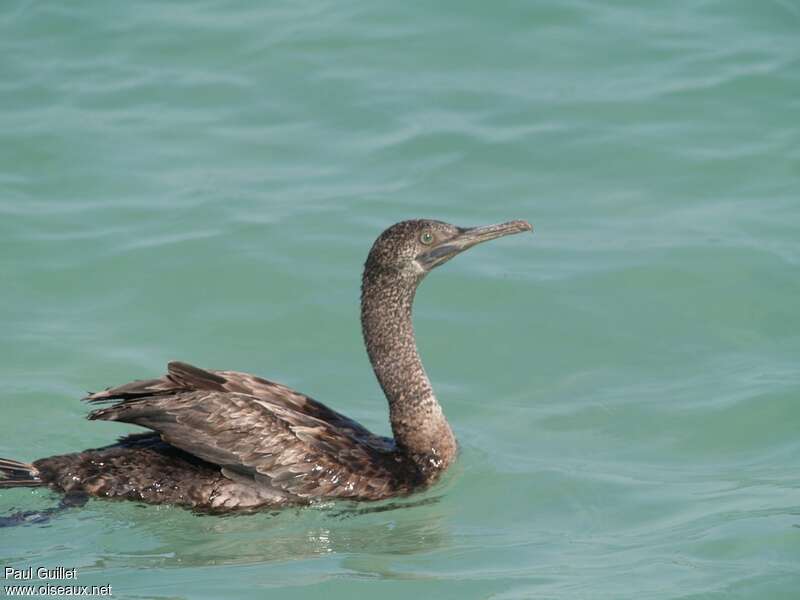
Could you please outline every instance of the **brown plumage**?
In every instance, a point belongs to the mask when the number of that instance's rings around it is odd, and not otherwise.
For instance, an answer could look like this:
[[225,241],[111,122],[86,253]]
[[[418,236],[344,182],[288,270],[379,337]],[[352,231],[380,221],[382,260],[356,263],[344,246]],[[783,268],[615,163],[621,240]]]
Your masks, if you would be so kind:
[[435,482],[456,457],[456,441],[434,394],[416,349],[411,314],[416,287],[428,272],[469,247],[486,240],[532,229],[524,220],[468,230],[437,221],[415,220],[401,222],[384,231],[374,244],[366,261],[362,283],[362,329],[370,361],[389,403],[394,439],[376,436],[352,420],[318,402],[283,385],[245,373],[205,370],[180,362],[169,363],[167,374],[161,378],[134,382],[87,396],[88,402],[111,404],[92,411],[88,418],[137,424],[154,432],[128,436],[107,447],[41,459],[29,464],[0,459],[0,487],[46,485],[63,493],[181,505],[200,511],[226,512],[304,504],[326,499],[377,500],[409,493]]

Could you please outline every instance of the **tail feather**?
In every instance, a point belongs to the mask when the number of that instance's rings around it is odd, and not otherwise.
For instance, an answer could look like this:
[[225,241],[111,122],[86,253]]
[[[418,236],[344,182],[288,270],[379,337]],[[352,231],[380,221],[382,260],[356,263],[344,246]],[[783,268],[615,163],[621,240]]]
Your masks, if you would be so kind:
[[39,477],[38,471],[33,465],[12,460],[0,458],[0,488],[17,487],[28,487],[46,485]]

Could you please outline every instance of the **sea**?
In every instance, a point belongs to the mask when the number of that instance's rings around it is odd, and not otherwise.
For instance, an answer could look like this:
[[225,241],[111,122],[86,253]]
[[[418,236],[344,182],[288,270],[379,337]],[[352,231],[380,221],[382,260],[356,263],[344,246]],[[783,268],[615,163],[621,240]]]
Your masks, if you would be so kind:
[[[66,597],[56,586],[78,585],[118,599],[306,599],[779,600],[800,598],[800,4],[794,0],[644,0],[354,1],[166,0],[54,2],[3,0],[0,20],[0,456],[25,461],[109,444],[138,427],[86,420],[85,392],[163,374],[167,360],[256,373],[312,396],[382,435],[390,435],[387,406],[362,347],[358,285],[372,240],[396,220],[432,217],[465,227],[526,218],[535,230],[474,248],[431,274],[417,292],[414,321],[421,356],[461,447],[458,462],[441,483],[417,495],[374,504],[335,503],[242,516],[201,516],[179,508],[100,500],[54,513],[60,497],[45,489],[0,490],[0,518],[24,511],[40,515],[0,531],[0,588],[30,582],[43,597]],[[38,569],[75,573],[75,579],[36,579]],[[10,574],[31,568],[33,579],[16,582]]]

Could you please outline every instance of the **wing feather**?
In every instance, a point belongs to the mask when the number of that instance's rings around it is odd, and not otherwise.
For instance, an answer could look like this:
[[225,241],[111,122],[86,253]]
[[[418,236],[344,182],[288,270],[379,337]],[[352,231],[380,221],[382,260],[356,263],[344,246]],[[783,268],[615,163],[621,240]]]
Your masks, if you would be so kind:
[[230,371],[208,371],[179,362],[170,362],[167,375],[159,379],[135,382],[88,396],[90,402],[117,402],[111,406],[90,412],[89,419],[119,421],[140,425],[158,432],[165,441],[204,460],[221,466],[224,471],[249,476],[262,483],[302,498],[328,496],[377,499],[413,483],[404,480],[405,475],[391,441],[374,435],[357,423],[313,400],[285,386],[247,374]]

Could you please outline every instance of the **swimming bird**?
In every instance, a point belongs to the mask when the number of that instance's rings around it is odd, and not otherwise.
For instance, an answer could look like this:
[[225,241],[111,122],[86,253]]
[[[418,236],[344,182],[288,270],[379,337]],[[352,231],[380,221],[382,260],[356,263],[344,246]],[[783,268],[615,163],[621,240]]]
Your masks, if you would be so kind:
[[456,458],[457,444],[417,352],[412,322],[412,305],[418,285],[430,271],[480,242],[532,230],[530,223],[518,221],[468,229],[433,220],[408,220],[389,227],[375,240],[364,266],[361,293],[361,321],[364,341],[373,370],[387,399],[393,438],[377,436],[356,422],[309,397],[280,384],[256,376],[234,371],[201,369],[182,362],[169,362],[166,375],[156,379],[140,380],[86,396],[85,401],[109,405],[89,412],[88,419],[136,424],[152,431],[130,435],[102,448],[39,459],[31,464],[0,458],[0,487],[47,486],[71,498],[96,497],[178,505],[202,512],[223,513],[308,504],[318,500],[340,499],[370,501],[408,494],[435,483]]

